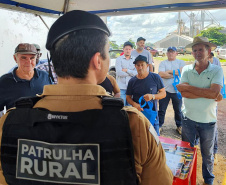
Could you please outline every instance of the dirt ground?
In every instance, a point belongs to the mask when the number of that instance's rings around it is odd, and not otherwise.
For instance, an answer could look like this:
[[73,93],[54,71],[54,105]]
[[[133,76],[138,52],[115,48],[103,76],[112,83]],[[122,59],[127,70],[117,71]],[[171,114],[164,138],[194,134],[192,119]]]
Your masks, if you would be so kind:
[[[224,100],[218,103],[218,123],[217,121],[218,127],[218,134],[219,132],[218,141],[218,164],[214,166],[214,174],[215,176],[214,185],[222,185],[222,182],[226,173],[226,141],[225,143],[226,137],[226,99],[224,99]],[[165,122],[163,126],[163,130],[161,134],[161,136],[168,137],[176,139],[181,139],[181,136],[177,133],[174,118],[174,114],[171,102],[170,103],[167,110]],[[203,184],[202,171],[202,160],[200,152],[200,150],[198,150],[198,154],[197,175],[197,185],[201,185]],[[161,61],[160,57],[156,58],[158,59],[154,59],[155,63],[156,73],[158,70],[158,66]],[[222,66],[222,67],[224,71],[224,75],[226,78],[226,65]]]

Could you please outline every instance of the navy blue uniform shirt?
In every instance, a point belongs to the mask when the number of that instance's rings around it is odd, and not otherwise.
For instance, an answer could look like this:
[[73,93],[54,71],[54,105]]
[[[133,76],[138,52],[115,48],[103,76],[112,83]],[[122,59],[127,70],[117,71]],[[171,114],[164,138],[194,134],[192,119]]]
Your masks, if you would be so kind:
[[[161,78],[158,74],[152,73],[150,72],[147,77],[143,79],[139,79],[135,76],[132,78],[130,80],[127,88],[126,95],[131,95],[133,101],[139,104],[139,98],[144,95],[147,94],[157,94],[158,90],[164,88],[163,82]],[[157,110],[157,100],[154,101],[155,106],[155,110]]]
[[34,75],[32,79],[30,80],[20,79],[16,74],[17,67],[10,73],[8,73],[0,77],[0,111],[4,109],[5,105],[7,110],[8,109],[14,107],[14,102],[18,99],[22,97],[25,97],[34,96],[37,94],[41,94],[43,91],[44,84],[45,85],[53,84],[52,83],[49,78],[48,73],[45,73],[47,72],[36,69],[34,69]]

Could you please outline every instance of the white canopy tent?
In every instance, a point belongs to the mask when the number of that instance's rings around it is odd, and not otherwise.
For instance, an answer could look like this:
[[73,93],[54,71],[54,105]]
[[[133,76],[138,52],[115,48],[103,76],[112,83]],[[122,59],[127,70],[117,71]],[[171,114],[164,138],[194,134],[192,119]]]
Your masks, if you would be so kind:
[[160,0],[156,1],[150,0],[13,0],[15,1],[9,0],[0,0],[0,7],[8,9],[12,9],[18,11],[29,12],[40,15],[52,16],[55,17],[65,13],[72,10],[83,10],[88,11],[92,13],[97,14],[100,16],[108,16],[129,14],[144,13],[156,12],[171,11],[175,11],[197,9],[201,9],[226,8],[226,0]]

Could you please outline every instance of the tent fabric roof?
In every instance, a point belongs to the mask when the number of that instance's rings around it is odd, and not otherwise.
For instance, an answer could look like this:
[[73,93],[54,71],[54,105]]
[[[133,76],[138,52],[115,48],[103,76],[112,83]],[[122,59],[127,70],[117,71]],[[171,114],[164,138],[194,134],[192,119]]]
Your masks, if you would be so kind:
[[122,15],[127,14],[145,13],[167,11],[176,11],[193,9],[222,8],[226,8],[226,0],[167,0],[169,1],[161,0],[156,1],[148,0],[128,0],[124,1],[118,0],[61,0],[13,0],[0,0],[0,8],[12,9],[13,10],[34,13],[40,15],[54,16],[58,16],[68,11],[79,9],[80,10],[84,10],[102,16]]

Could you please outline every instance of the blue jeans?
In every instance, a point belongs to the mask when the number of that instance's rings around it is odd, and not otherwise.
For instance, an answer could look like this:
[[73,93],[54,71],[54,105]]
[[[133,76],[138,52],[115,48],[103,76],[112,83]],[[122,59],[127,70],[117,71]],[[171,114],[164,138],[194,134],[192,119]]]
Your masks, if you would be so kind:
[[[214,142],[214,149],[213,150],[214,154],[217,154],[218,148],[218,127],[216,123],[215,137]],[[196,139],[195,145],[198,145],[199,143],[199,137],[197,134]],[[218,108],[217,106],[216,113],[217,115],[218,113]]]
[[[217,154],[218,150],[218,127],[216,123],[215,137],[214,141],[214,145],[213,154]],[[197,134],[195,144],[196,145],[200,144],[199,143],[199,137]]]
[[182,107],[182,100],[177,97],[176,93],[172,93],[166,92],[166,97],[160,100],[159,101],[159,109],[158,113],[159,119],[159,127],[163,127],[162,126],[164,123],[165,116],[166,110],[168,106],[170,99],[172,99],[172,101],[174,112],[174,117],[177,128],[181,126],[182,118],[181,105]]
[[216,125],[215,122],[207,123],[202,123],[196,122],[185,117],[182,122],[182,140],[185,141],[190,142],[191,147],[194,147],[196,139],[196,135],[198,134],[200,138],[200,144],[202,159],[202,172],[204,180],[206,184],[213,184],[214,178],[215,177],[212,172],[213,172],[214,160],[213,154],[214,142]]
[[213,149],[214,154],[216,154],[218,150],[218,128],[216,123],[215,139],[214,140],[214,151]]
[[124,102],[124,106],[131,106],[126,100],[126,90],[124,89],[120,89],[120,98],[122,98]]

